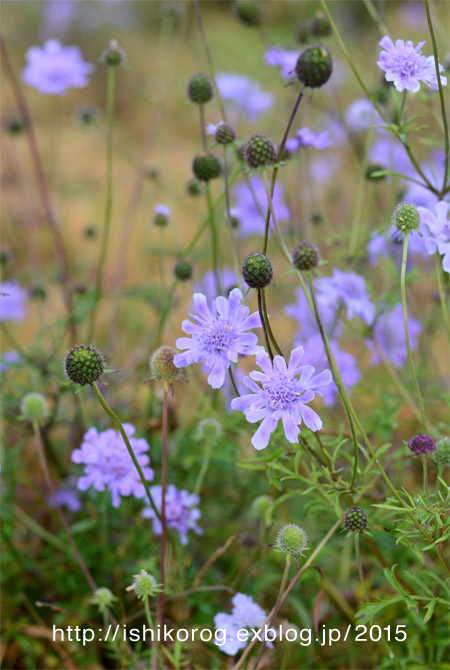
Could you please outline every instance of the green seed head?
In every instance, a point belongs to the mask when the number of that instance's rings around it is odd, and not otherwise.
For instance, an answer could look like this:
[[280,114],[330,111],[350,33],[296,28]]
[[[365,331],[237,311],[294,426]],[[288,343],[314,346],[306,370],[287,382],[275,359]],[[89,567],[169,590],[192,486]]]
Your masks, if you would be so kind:
[[327,47],[320,45],[313,45],[306,48],[300,55],[297,62],[295,70],[299,80],[307,87],[312,88],[318,88],[324,85],[328,80],[332,72],[333,65],[331,55]]
[[331,34],[331,25],[326,17],[323,12],[319,11],[315,15],[311,22],[311,32],[314,36],[319,38],[326,37]]
[[359,507],[355,506],[348,509],[346,513],[345,520],[345,527],[348,532],[359,533],[363,533],[367,529],[368,523],[366,514],[364,510]]
[[110,589],[104,587],[100,587],[95,590],[93,596],[90,600],[91,604],[97,605],[99,611],[103,613],[105,609],[111,607],[117,599],[113,594]]
[[91,385],[99,380],[104,372],[105,364],[102,354],[96,349],[89,345],[80,345],[71,350],[67,355],[64,364],[65,373],[70,380],[74,383],[82,386]]
[[269,258],[264,254],[260,252],[254,252],[245,257],[242,267],[242,273],[244,280],[250,288],[261,289],[267,286],[271,283],[273,276],[272,264]]
[[138,599],[144,600],[157,594],[162,590],[161,585],[156,582],[156,579],[145,570],[141,570],[139,574],[133,576],[133,583],[125,590],[130,591],[134,591]]
[[173,360],[175,355],[178,353],[176,349],[172,347],[163,345],[154,351],[150,358],[149,365],[152,378],[159,379],[166,382],[171,382],[175,380],[180,373],[180,369],[175,366]]
[[431,453],[431,457],[434,461],[438,467],[450,466],[450,438],[446,437],[438,441],[436,446],[436,450]]
[[21,415],[27,420],[33,422],[38,422],[44,420],[48,414],[48,407],[46,399],[42,394],[35,392],[31,392],[24,396],[20,404]]
[[195,179],[191,179],[186,185],[186,190],[189,195],[195,197],[200,195],[202,190],[202,187],[200,182]]
[[121,48],[116,40],[111,40],[109,46],[103,53],[101,57],[101,60],[105,65],[115,67],[121,64],[126,61],[126,56],[125,51]]
[[307,536],[304,530],[295,524],[287,524],[280,529],[277,535],[275,546],[278,549],[288,554],[295,555],[303,552],[307,546],[308,540]]
[[192,277],[193,271],[193,267],[191,263],[187,260],[181,259],[176,264],[174,267],[174,273],[176,278],[182,281],[187,281]]
[[258,519],[266,517],[271,508],[273,503],[273,499],[269,496],[265,495],[261,495],[254,499],[251,506],[251,513],[252,518]]
[[6,129],[10,135],[19,135],[23,133],[25,129],[25,119],[19,114],[9,117],[6,121]]
[[420,216],[416,207],[412,203],[403,202],[396,207],[393,213],[393,222],[400,233],[411,233],[419,229],[420,223]]
[[298,41],[302,44],[306,44],[310,41],[312,37],[311,26],[310,22],[300,22],[296,29],[296,37]]
[[188,96],[191,101],[197,104],[204,104],[211,100],[213,96],[213,87],[211,81],[207,75],[199,73],[192,76],[188,84]]
[[269,138],[263,135],[258,134],[252,136],[248,141],[245,147],[245,159],[247,166],[251,169],[272,165],[276,162],[276,153],[275,146]]
[[236,136],[234,129],[230,125],[225,123],[221,123],[217,128],[214,136],[217,143],[222,145],[226,145],[231,143],[235,140]]
[[213,153],[207,154],[195,157],[192,164],[192,169],[195,176],[198,180],[207,182],[212,179],[219,177],[221,173],[221,165],[217,157]]
[[320,252],[317,246],[310,242],[305,241],[298,244],[295,247],[292,254],[292,260],[294,265],[298,270],[305,271],[311,270],[318,266],[320,259]]
[[238,0],[235,6],[235,10],[238,17],[242,23],[248,26],[259,26],[262,22],[262,15],[261,8],[258,2],[254,0]]

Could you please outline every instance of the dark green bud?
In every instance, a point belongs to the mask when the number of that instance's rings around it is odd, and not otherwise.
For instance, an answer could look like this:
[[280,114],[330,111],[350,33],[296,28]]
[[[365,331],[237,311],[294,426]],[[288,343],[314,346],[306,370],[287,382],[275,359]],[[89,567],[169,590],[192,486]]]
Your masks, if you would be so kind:
[[272,165],[276,162],[276,152],[275,147],[271,140],[264,135],[257,134],[252,136],[248,141],[245,148],[245,159],[247,166],[251,169]]
[[236,14],[243,24],[250,26],[259,26],[262,22],[262,15],[261,8],[258,2],[254,0],[237,0],[235,7]]
[[292,255],[292,260],[293,264],[298,270],[305,271],[311,270],[318,266],[321,257],[318,247],[313,243],[305,241],[306,242],[301,242],[295,246]]
[[232,143],[236,139],[236,134],[234,130],[230,125],[225,123],[221,123],[217,128],[214,136],[215,140],[218,144],[225,145]]
[[355,506],[348,509],[346,513],[345,520],[345,527],[348,532],[359,533],[363,533],[367,529],[368,523],[366,514],[364,510],[359,507]]
[[193,267],[191,263],[187,260],[181,259],[176,264],[174,268],[174,273],[177,279],[182,280],[180,281],[185,281],[189,280],[192,276],[193,272]]
[[207,154],[195,157],[192,164],[192,169],[195,176],[198,180],[207,182],[212,179],[219,177],[221,173],[221,165],[217,157],[213,153]]
[[328,48],[322,45],[312,45],[304,50],[300,55],[297,62],[295,70],[299,80],[307,87],[312,88],[318,88],[324,85],[328,80],[332,72],[332,59]]
[[272,263],[266,255],[260,252],[252,252],[244,260],[242,267],[242,273],[244,280],[250,288],[261,289],[267,286],[271,283],[273,276],[273,272]]
[[80,345],[71,350],[67,355],[64,364],[65,373],[70,380],[74,383],[82,386],[91,385],[99,380],[103,374],[105,365],[103,355],[96,349],[89,345]]
[[192,76],[188,84],[188,96],[191,101],[197,104],[203,105],[212,99],[213,95],[213,88],[212,83],[208,76],[201,73],[199,73]]

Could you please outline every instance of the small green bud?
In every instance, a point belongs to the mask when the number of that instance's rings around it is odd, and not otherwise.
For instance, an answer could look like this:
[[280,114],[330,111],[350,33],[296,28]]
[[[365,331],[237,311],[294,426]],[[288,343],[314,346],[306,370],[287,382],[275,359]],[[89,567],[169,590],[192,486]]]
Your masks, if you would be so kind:
[[235,7],[236,14],[242,23],[248,26],[259,26],[262,22],[262,15],[261,8],[258,2],[254,0],[237,0]]
[[133,576],[133,583],[127,587],[126,591],[134,591],[138,599],[144,600],[157,594],[162,591],[162,585],[157,583],[155,578],[145,570],[141,570],[139,574]]
[[186,183],[186,189],[188,194],[195,197],[200,195],[202,190],[202,188],[201,184],[198,180],[194,179],[193,179]]
[[293,264],[298,270],[305,271],[311,270],[318,266],[321,257],[318,247],[313,243],[305,241],[306,242],[301,242],[295,246],[292,255],[292,260]]
[[412,204],[407,202],[403,202],[396,207],[393,213],[393,222],[400,234],[411,233],[419,229],[420,223],[420,215],[416,207]]
[[304,530],[295,524],[286,524],[278,532],[275,545],[277,549],[291,555],[296,555],[302,553],[305,549],[308,543],[308,539]]
[[359,533],[363,533],[367,528],[368,524],[367,517],[365,511],[361,508],[357,506],[353,506],[347,510],[345,518],[345,527],[348,532]]
[[6,249],[1,249],[0,252],[0,267],[5,268],[9,267],[12,263],[12,259],[13,259],[12,255],[10,251]]
[[320,45],[313,45],[306,48],[300,55],[297,61],[295,70],[299,80],[307,87],[312,88],[318,88],[324,85],[328,80],[332,72],[333,65],[331,55],[327,47]]
[[192,76],[188,84],[188,96],[191,101],[197,104],[203,105],[212,99],[213,95],[213,88],[211,80],[205,74],[199,73]]
[[273,270],[271,261],[266,255],[261,252],[252,252],[244,260],[242,267],[242,273],[244,280],[250,288],[261,289],[267,286],[271,283],[273,276]]
[[104,372],[105,367],[104,359],[101,353],[96,349],[89,345],[80,345],[71,350],[67,355],[64,364],[65,373],[69,379],[74,383],[82,386],[91,385],[99,380]]
[[36,392],[32,392],[25,395],[20,403],[20,407],[22,418],[33,423],[43,421],[48,415],[48,407],[46,399],[42,394]]
[[201,155],[194,158],[192,165],[193,172],[196,178],[206,182],[212,179],[219,177],[221,173],[221,165],[217,157],[214,154],[210,153],[209,154]]
[[225,123],[221,123],[217,128],[214,135],[215,141],[219,144],[223,145],[227,145],[233,142],[236,138],[236,134],[232,126]]
[[88,225],[84,230],[84,235],[87,239],[91,239],[92,240],[97,238],[98,236],[98,228],[94,225]]
[[431,457],[438,467],[450,466],[450,438],[446,437],[438,441],[436,445],[436,450],[431,453]]
[[258,134],[252,136],[248,141],[245,147],[245,160],[247,165],[250,169],[254,169],[275,164],[277,155],[274,144],[269,138],[264,135]]
[[101,587],[96,589],[92,597],[89,602],[92,604],[96,605],[101,613],[105,613],[104,612],[106,608],[110,608],[117,599],[113,594],[110,589],[105,587]]
[[98,108],[93,105],[85,104],[79,106],[75,111],[75,116],[78,121],[83,125],[89,126],[93,124],[96,120],[99,114]]
[[331,25],[326,17],[323,12],[319,11],[315,15],[311,22],[311,33],[316,37],[326,37],[331,34]]
[[300,43],[305,44],[310,41],[312,37],[311,26],[310,22],[300,22],[296,29],[296,38]]
[[6,119],[5,125],[6,129],[9,134],[14,136],[19,135],[23,133],[26,127],[25,120],[20,114],[16,114]]
[[178,353],[176,349],[170,346],[162,345],[152,353],[149,363],[150,371],[153,379],[159,379],[166,382],[172,382],[180,375],[180,369],[175,366],[173,362],[174,356]]
[[105,65],[115,67],[125,62],[126,60],[126,56],[125,51],[121,48],[116,40],[111,40],[108,48],[102,53],[101,60]]
[[273,500],[270,496],[266,495],[261,495],[254,499],[251,505],[250,514],[251,518],[259,520],[259,519],[263,519],[267,525],[270,520],[271,515],[273,508]]
[[35,299],[39,299],[44,300],[47,296],[47,292],[45,286],[41,284],[35,284],[30,288],[29,292],[30,298]]
[[188,261],[181,258],[174,267],[174,271],[175,277],[181,281],[185,281],[189,280],[192,276],[193,272],[193,268],[192,264]]

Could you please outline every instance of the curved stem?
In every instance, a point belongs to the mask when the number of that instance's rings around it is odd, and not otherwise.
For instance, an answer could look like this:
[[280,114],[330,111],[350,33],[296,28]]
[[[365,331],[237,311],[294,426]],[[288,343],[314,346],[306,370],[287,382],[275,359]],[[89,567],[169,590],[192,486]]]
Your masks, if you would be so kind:
[[209,182],[206,182],[205,189],[208,211],[208,218],[211,231],[212,262],[213,273],[215,278],[217,295],[221,295],[221,287],[219,267],[219,251],[217,231],[213,205],[211,195],[210,186]]
[[403,310],[403,317],[405,338],[409,365],[411,376],[412,377],[420,411],[421,421],[426,432],[428,430],[424,407],[414,366],[410,344],[407,312],[406,289],[406,269],[409,233],[407,231],[404,236],[404,237],[401,272],[401,295]]

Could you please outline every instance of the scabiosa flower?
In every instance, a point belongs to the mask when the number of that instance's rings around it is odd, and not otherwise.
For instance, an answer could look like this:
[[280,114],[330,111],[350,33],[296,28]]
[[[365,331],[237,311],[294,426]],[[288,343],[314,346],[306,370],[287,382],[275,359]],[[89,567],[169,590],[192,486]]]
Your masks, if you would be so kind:
[[299,147],[312,147],[318,149],[324,149],[328,147],[333,144],[333,142],[330,137],[328,131],[316,132],[307,127],[302,127],[296,131],[295,135],[299,142]]
[[261,326],[259,314],[255,311],[251,316],[249,308],[241,305],[243,297],[240,289],[233,289],[230,293],[228,299],[222,296],[217,297],[212,303],[211,311],[208,306],[206,297],[200,293],[194,294],[193,300],[197,314],[191,316],[194,322],[187,319],[182,322],[182,329],[192,337],[181,337],[176,342],[176,347],[180,350],[187,350],[174,356],[174,364],[178,367],[185,367],[193,363],[199,363],[204,361],[206,367],[210,372],[207,382],[214,388],[221,388],[224,383],[226,370],[230,367],[230,362],[237,362],[239,354],[244,355],[254,354],[257,346],[257,335],[245,331]]
[[368,159],[371,164],[379,165],[383,169],[401,173],[409,176],[411,172],[411,163],[405,148],[392,133],[387,133],[383,129],[378,129],[377,136],[368,153]]
[[[306,341],[311,338],[315,337],[320,333],[315,318],[304,293],[303,289],[299,287],[296,292],[296,302],[286,306],[285,313],[298,322],[298,339]],[[323,326],[327,333],[334,338],[338,337],[341,329],[341,325],[336,317],[336,304],[330,304],[327,295],[316,291],[316,302]],[[317,289],[317,279],[314,283]]]
[[293,51],[285,50],[281,48],[272,46],[267,49],[264,57],[265,63],[271,66],[279,68],[281,75],[284,79],[288,79],[293,75],[295,78],[295,68],[298,58],[298,51]]
[[[385,80],[393,82],[396,89],[400,92],[407,90],[414,92],[419,91],[421,82],[434,89],[438,89],[438,85],[434,57],[421,55],[421,50],[425,42],[419,42],[416,48],[411,40],[397,39],[394,44],[390,37],[386,36],[378,43],[385,49],[380,54],[380,60],[376,63],[385,73]],[[440,74],[442,86],[447,84],[447,78]],[[439,72],[445,71],[443,66],[439,64]]]
[[355,100],[350,104],[345,113],[345,120],[347,125],[352,132],[363,132],[367,130],[373,125],[378,124],[383,121],[375,109],[371,101],[366,98],[361,98]]
[[[366,247],[370,265],[375,267],[381,258],[393,257],[397,264],[401,265],[403,243],[400,238],[400,233],[392,225],[386,234],[373,233],[371,238]],[[408,249],[407,270],[413,258],[427,258],[428,254],[426,246],[426,238],[419,235],[412,235],[408,241]]]
[[15,322],[21,322],[26,319],[28,314],[26,306],[27,298],[27,292],[19,286],[20,285],[13,281],[5,281],[0,284],[0,322],[14,321]]
[[[233,190],[233,194],[235,209],[234,213],[238,221],[238,231],[241,237],[247,237],[255,233],[263,235],[264,233],[265,220],[268,204],[267,196],[263,180],[258,175],[248,179],[249,183],[239,183],[234,186]],[[283,199],[283,188],[281,184],[276,183],[273,197],[273,205],[277,218],[280,223],[288,219],[290,215],[290,211]]]
[[35,46],[28,49],[26,53],[26,66],[22,72],[22,78],[25,83],[43,93],[47,94],[62,95],[71,87],[82,88],[89,84],[89,76],[95,69],[93,65],[84,61],[80,49],[75,46],[64,47],[56,40],[51,39],[45,42],[43,48]]
[[436,440],[430,436],[426,434],[416,435],[408,443],[408,447],[414,454],[419,455],[428,453],[436,450]]
[[[420,167],[423,173],[430,183],[438,190],[442,187],[445,168],[445,153],[440,149],[435,149],[432,153],[428,161],[421,163]],[[432,210],[439,200],[436,194],[431,192],[428,188],[408,181],[405,185],[408,187],[404,199],[409,202],[414,202],[417,206],[421,206]]]
[[450,273],[450,206],[448,202],[441,201],[434,207],[434,212],[423,207],[418,207],[421,221],[429,232],[425,239],[425,244],[428,254],[433,254],[437,251],[442,257],[442,266],[444,271]]
[[[178,531],[181,543],[186,546],[188,539],[188,531],[192,529],[194,533],[199,534],[203,532],[196,522],[201,516],[201,512],[197,507],[200,502],[200,497],[185,490],[178,490],[173,484],[169,484],[166,490],[165,503],[165,511],[167,526]],[[161,522],[157,517],[152,507],[148,506],[143,509],[142,516],[153,520],[153,531],[159,536],[162,532],[162,526]],[[154,503],[159,512],[161,512],[162,500],[162,489],[161,485],[151,486],[150,490]]]
[[[244,385],[253,392],[232,400],[232,409],[242,411],[251,424],[261,420],[262,422],[252,438],[251,443],[259,451],[268,445],[271,433],[275,430],[281,418],[286,438],[290,443],[298,443],[299,426],[303,421],[307,427],[313,431],[321,430],[322,420],[307,404],[313,400],[316,394],[321,394],[318,389],[331,383],[332,379],[331,372],[327,369],[316,376],[314,367],[300,363],[304,353],[303,346],[292,350],[288,367],[282,356],[276,355],[272,363],[268,355],[261,346],[256,354],[256,361],[262,372],[252,371],[249,376],[244,378]],[[260,387],[255,381],[261,382]]]
[[20,363],[21,359],[20,355],[17,351],[11,350],[12,351],[7,351],[3,353],[0,357],[0,372],[6,372],[10,367]]
[[66,507],[69,511],[74,513],[80,511],[82,507],[82,505],[76,486],[76,477],[70,477],[63,485],[55,490],[48,496],[47,501],[51,507],[55,507],[58,505],[62,507]]
[[[85,491],[91,486],[99,491],[110,489],[113,507],[119,507],[122,497],[133,496],[137,498],[145,497],[145,489],[141,481],[121,435],[112,428],[98,433],[97,428],[90,428],[84,436],[80,448],[73,451],[71,459],[74,463],[85,464],[85,474],[78,479],[77,485],[79,490]],[[147,481],[152,481],[155,472],[149,467],[150,459],[146,453],[150,447],[146,440],[133,437],[136,429],[130,424],[124,424],[123,426],[137,460]]]
[[[405,363],[407,359],[407,355],[406,344],[403,325],[403,309],[400,303],[392,309],[381,314],[375,321],[373,325],[373,338],[387,359],[391,363],[396,367],[402,367]],[[408,315],[408,328],[410,341],[410,345],[412,350],[416,348],[421,330],[421,326],[419,322]],[[372,352],[372,364],[378,364],[380,361],[380,356],[373,342],[368,341],[368,345]]]
[[[208,303],[213,301],[216,296],[216,281],[215,274],[212,270],[208,270],[199,281],[195,282],[194,289],[196,293],[202,293],[206,296]],[[237,278],[235,271],[228,268],[224,268],[219,273],[220,284],[225,295],[227,296],[233,288],[237,288],[239,284],[243,286],[243,290],[246,291],[248,287],[244,287],[242,282]]]
[[371,301],[367,290],[365,281],[360,275],[350,272],[345,272],[335,269],[331,277],[321,277],[316,280],[317,291],[325,295],[330,305],[335,304],[337,309],[340,305],[346,306],[348,318],[352,318],[358,316],[363,319],[366,323],[372,323],[375,312],[375,308]]
[[306,548],[308,543],[308,539],[305,531],[296,524],[285,524],[278,532],[275,545],[278,550],[288,554],[296,556],[297,554],[301,554]]
[[259,117],[270,109],[274,101],[274,96],[271,94],[262,90],[257,82],[251,78],[233,73],[229,73],[221,72],[216,75],[216,82],[222,99],[231,103],[230,111],[237,121],[240,117],[244,117],[247,121],[252,122],[256,121]]
[[[247,628],[259,629],[263,625],[267,615],[264,611],[251,597],[241,593],[237,593],[232,599],[233,608],[231,614],[223,613],[218,613],[214,618],[215,629],[226,630],[226,636],[224,640],[216,641],[221,651],[233,657],[238,651],[246,647],[247,641],[238,638],[238,631]],[[266,642],[267,646],[272,647],[271,642]]]

